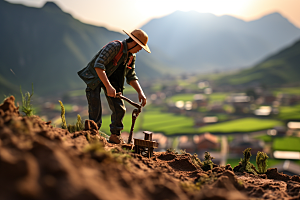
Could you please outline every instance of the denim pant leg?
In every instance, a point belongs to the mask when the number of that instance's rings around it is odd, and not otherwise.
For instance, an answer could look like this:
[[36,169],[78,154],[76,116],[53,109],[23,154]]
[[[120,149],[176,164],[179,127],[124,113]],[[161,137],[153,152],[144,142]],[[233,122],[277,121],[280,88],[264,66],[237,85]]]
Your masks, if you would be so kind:
[[[111,117],[111,119],[110,130],[112,134],[120,135],[121,131],[124,127],[122,122],[125,115],[126,111],[125,105],[123,100],[119,98],[116,98],[107,96],[107,93],[105,88],[102,89],[104,89],[108,104],[112,112]],[[117,94],[118,92],[122,92],[122,89],[116,86],[115,85],[113,82],[112,84],[116,90]]]
[[107,96],[106,96],[109,106],[112,112],[111,119],[110,130],[112,134],[115,134],[120,135],[121,131],[124,128],[123,123],[122,121],[125,115],[126,111],[126,109],[123,100],[119,98],[115,98]]
[[97,125],[99,130],[102,124],[102,109],[100,96],[101,88],[99,84],[99,86],[95,88],[95,90],[90,89],[92,88],[87,87],[86,90],[86,95],[88,103],[88,105],[89,119],[94,121]]

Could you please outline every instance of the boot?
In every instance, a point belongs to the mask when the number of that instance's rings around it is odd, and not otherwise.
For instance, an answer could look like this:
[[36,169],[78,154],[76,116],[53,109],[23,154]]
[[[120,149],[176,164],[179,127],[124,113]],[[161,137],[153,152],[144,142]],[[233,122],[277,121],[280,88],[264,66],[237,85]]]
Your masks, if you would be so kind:
[[125,144],[124,140],[122,139],[121,135],[111,134],[110,138],[109,139],[110,144],[111,143],[120,144]]

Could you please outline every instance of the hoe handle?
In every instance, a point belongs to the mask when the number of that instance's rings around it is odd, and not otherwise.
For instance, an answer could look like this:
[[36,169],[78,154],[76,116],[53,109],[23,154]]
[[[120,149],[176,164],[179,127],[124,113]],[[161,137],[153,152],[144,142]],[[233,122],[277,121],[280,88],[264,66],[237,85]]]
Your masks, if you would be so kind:
[[137,103],[134,102],[121,94],[121,92],[120,92],[116,94],[116,97],[124,100],[131,104],[133,106],[139,109],[141,109],[141,105]]
[[132,113],[132,123],[129,136],[128,139],[127,145],[128,144],[130,144],[132,140],[134,127],[135,123],[136,120],[138,116],[141,111],[140,109],[134,109]]
[[119,98],[124,100],[131,104],[133,106],[137,108],[138,109],[134,109],[132,113],[132,123],[130,133],[129,135],[127,144],[130,144],[132,140],[134,127],[136,119],[140,113],[141,111],[142,106],[140,104],[136,103],[129,99],[123,96],[121,92],[120,92],[116,94],[116,98]]

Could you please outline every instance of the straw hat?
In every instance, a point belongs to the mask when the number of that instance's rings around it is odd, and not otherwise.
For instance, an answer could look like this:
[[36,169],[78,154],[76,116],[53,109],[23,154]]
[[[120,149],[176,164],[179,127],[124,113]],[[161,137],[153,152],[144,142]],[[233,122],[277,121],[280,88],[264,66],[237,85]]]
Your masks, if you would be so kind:
[[123,31],[136,42],[146,51],[149,53],[151,53],[151,52],[147,44],[148,40],[148,35],[142,30],[140,29],[136,29],[134,30],[130,33],[124,30]]

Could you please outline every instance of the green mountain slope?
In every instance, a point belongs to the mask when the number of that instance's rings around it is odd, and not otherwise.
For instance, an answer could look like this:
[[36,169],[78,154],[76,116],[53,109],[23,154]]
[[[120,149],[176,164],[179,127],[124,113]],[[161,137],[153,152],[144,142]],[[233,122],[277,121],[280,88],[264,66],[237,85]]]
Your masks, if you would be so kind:
[[222,85],[226,84],[231,85],[256,85],[260,84],[272,86],[277,86],[285,84],[300,84],[300,39],[298,42],[261,62],[252,68],[243,70],[235,74],[229,76],[225,76],[220,79],[216,81],[217,85]]
[[[41,8],[34,8],[16,4],[11,4],[4,1],[0,1],[0,17],[1,31],[0,44],[1,48],[0,59],[0,96],[17,93],[19,93],[19,86],[27,90],[31,91],[31,84],[34,83],[35,93],[39,95],[49,95],[75,89],[85,88],[85,85],[78,76],[76,72],[83,68],[88,62],[99,50],[103,46],[108,42],[114,40],[122,40],[126,38],[125,34],[110,31],[105,28],[85,24],[75,19],[69,14],[65,13],[54,3],[48,2]],[[140,78],[145,76],[149,77],[153,77],[160,73],[159,68],[155,68],[151,62],[143,61],[143,56],[137,56],[137,72]],[[142,72],[147,71],[147,73]]]

